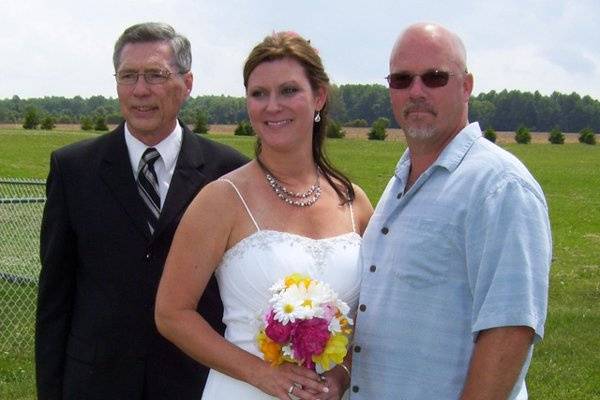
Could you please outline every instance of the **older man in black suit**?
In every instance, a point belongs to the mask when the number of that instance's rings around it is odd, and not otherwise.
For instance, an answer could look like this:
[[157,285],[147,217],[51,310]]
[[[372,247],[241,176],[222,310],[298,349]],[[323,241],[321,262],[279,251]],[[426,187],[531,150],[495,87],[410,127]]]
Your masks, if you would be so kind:
[[[41,233],[41,267],[36,328],[36,366],[38,399],[200,399],[207,373],[206,369],[189,358],[158,334],[153,319],[155,294],[165,260],[177,225],[188,203],[205,184],[246,163],[245,157],[231,149],[195,135],[177,120],[177,114],[192,88],[191,57],[190,43],[170,26],[162,23],[143,23],[128,28],[117,41],[113,56],[119,101],[125,122],[109,134],[61,148],[52,154]],[[214,277],[209,289],[200,302],[200,308],[209,312],[203,316],[221,331],[222,307]]]

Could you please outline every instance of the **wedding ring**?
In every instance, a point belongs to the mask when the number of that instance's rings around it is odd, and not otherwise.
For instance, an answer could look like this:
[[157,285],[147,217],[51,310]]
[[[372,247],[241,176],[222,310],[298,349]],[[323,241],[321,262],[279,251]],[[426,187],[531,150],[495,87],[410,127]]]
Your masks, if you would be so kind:
[[292,384],[288,390],[287,392],[291,395],[295,387],[295,384]]

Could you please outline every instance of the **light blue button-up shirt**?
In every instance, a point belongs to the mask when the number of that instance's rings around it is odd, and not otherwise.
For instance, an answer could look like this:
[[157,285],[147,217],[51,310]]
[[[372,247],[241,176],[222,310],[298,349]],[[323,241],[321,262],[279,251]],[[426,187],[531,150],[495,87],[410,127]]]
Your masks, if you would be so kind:
[[[351,396],[353,400],[365,399],[440,400],[458,398],[463,389],[476,336],[479,331],[501,326],[529,326],[535,330],[537,341],[543,336],[546,315],[549,267],[551,259],[551,237],[547,206],[540,186],[517,158],[483,138],[478,123],[467,125],[405,194],[410,165],[409,150],[405,152],[384,192],[364,235],[360,259],[363,270],[359,312],[354,340]],[[531,350],[510,399],[527,399],[524,379],[531,357]]]

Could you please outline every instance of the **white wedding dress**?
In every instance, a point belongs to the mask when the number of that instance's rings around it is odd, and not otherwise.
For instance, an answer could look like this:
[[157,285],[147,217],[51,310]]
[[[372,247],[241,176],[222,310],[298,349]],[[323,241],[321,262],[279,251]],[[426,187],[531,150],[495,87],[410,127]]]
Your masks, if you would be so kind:
[[[307,274],[312,278],[328,283],[351,308],[351,315],[355,314],[359,295],[360,277],[358,266],[358,255],[361,238],[356,231],[352,207],[348,207],[349,218],[352,222],[353,231],[333,237],[321,239],[314,239],[290,233],[270,230],[261,230],[241,194],[232,182],[226,180],[235,189],[255,226],[257,231],[243,239],[225,252],[222,260],[215,273],[224,307],[223,321],[226,325],[225,338],[232,343],[249,352],[262,358],[256,342],[256,336],[261,326],[262,316],[267,308],[271,293],[269,289],[276,281],[292,273],[300,273]],[[202,400],[264,400],[275,398],[246,383],[211,369],[203,395]]]

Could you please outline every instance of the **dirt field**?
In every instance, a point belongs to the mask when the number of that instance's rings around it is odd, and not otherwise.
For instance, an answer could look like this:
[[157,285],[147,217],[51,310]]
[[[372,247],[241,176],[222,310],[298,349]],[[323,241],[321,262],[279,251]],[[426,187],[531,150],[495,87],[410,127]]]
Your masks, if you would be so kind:
[[[343,127],[346,133],[346,138],[359,139],[367,139],[369,128],[365,128]],[[404,141],[405,139],[402,129],[386,129],[387,135],[386,140],[397,141]],[[497,143],[502,144],[515,143],[514,137],[515,133],[506,131],[508,132],[497,132]],[[234,125],[210,125],[210,132],[216,132],[229,134],[233,134],[236,126]],[[548,143],[548,132],[531,132],[532,138],[532,143]],[[565,143],[578,143],[578,133],[565,133]]]
[[[357,139],[366,139],[370,128],[363,128],[343,127],[346,132],[346,138]],[[214,133],[233,134],[236,125],[216,125],[210,125],[209,132]],[[514,136],[515,132],[497,132],[497,143],[502,144],[515,143]],[[397,141],[405,141],[404,135],[401,129],[387,129],[387,136],[386,140]],[[532,138],[532,143],[548,143],[548,132],[531,132]],[[57,124],[55,130],[80,131],[80,124]],[[565,143],[578,143],[578,133],[565,133]],[[22,125],[16,124],[0,124],[0,129],[20,129]],[[109,129],[113,129],[116,125],[109,125]]]

